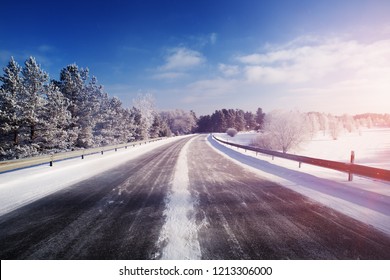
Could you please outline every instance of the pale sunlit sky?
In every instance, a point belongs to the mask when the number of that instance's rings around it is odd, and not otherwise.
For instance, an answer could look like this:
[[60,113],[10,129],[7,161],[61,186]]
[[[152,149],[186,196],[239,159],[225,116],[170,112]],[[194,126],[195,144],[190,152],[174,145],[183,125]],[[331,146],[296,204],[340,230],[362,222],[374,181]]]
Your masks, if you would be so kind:
[[318,111],[338,114],[347,113],[353,114],[367,112],[390,113],[390,1],[368,0],[319,0],[315,1],[299,0],[238,0],[154,1],[150,0],[128,1],[113,0],[107,1],[7,1],[2,4],[0,47],[0,65],[4,68],[12,55],[22,65],[29,55],[35,56],[42,67],[54,79],[58,79],[60,69],[72,63],[89,68],[110,95],[118,97],[129,107],[138,93],[152,93],[160,110],[180,108],[194,111],[199,115],[212,113],[215,109],[234,108],[255,111],[258,106],[267,112],[276,109],[297,109],[301,111]]

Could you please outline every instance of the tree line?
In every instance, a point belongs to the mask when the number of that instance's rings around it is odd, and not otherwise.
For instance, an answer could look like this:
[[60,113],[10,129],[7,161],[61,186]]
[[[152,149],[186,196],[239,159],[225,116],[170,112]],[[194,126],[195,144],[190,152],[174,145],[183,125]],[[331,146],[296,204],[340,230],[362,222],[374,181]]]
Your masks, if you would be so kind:
[[202,133],[207,132],[226,132],[229,128],[233,128],[238,131],[251,130],[258,130],[262,128],[264,122],[265,114],[260,107],[258,108],[255,114],[249,111],[245,112],[240,109],[227,109],[217,110],[212,114],[199,117],[197,124],[197,131]]
[[151,138],[194,133],[227,132],[229,128],[232,132],[250,130],[262,131],[256,144],[268,148],[286,151],[308,135],[312,137],[319,131],[327,132],[336,140],[343,129],[349,132],[358,130],[362,127],[383,126],[390,126],[390,114],[371,114],[334,116],[329,114],[313,112],[303,114],[296,112],[272,112],[266,115],[260,107],[255,113],[238,109],[220,109],[211,114],[197,117],[193,111],[185,111],[180,109],[165,111],[158,111],[153,97],[149,94],[140,94],[133,101],[133,106],[126,109],[117,97],[110,97],[95,77],[90,75],[88,68],[80,68],[75,64],[68,65],[61,70],[59,80],[50,79],[48,74],[44,71],[33,57],[28,57],[22,68],[12,57],[0,78],[0,160],[11,159],[78,149],[110,145]]
[[125,108],[120,100],[116,97],[110,97],[95,77],[90,75],[88,68],[80,68],[75,64],[68,65],[61,70],[59,80],[50,79],[48,74],[42,69],[34,57],[28,57],[22,68],[12,57],[0,78],[0,160],[11,159],[70,150],[110,145],[151,138],[194,132],[196,127],[196,117],[194,113],[181,110],[158,112],[153,97],[148,94],[139,95],[134,99],[132,108]]

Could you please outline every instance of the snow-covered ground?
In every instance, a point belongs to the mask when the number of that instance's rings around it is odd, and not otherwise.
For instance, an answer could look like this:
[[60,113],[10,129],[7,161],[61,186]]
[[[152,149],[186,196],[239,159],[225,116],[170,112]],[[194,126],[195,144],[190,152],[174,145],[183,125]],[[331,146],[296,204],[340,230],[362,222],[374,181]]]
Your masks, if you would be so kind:
[[[348,174],[324,168],[303,164],[300,169],[297,162],[279,158],[272,160],[270,156],[258,154],[229,146],[221,144],[209,137],[209,143],[219,152],[228,158],[259,175],[300,193],[314,200],[363,222],[372,225],[390,235],[390,182],[382,181],[354,176],[353,182],[348,182]],[[374,130],[363,132],[362,136],[350,137],[344,140],[340,139],[344,146],[351,147],[352,139],[362,137],[353,148],[357,150],[359,154],[365,155],[359,163],[378,163],[371,165],[386,167],[386,164],[379,164],[383,158],[377,155],[386,151],[386,145],[390,144],[389,138],[390,130]],[[342,155],[341,148],[331,147],[333,140],[314,141],[308,145],[304,154],[301,149],[300,154],[328,159],[341,160]],[[229,141],[245,145],[250,143],[254,135],[250,133],[243,133],[231,138],[225,134],[215,135],[223,139],[229,138]],[[325,146],[329,150],[329,155],[324,154]],[[365,151],[363,147],[371,147],[370,151]],[[348,152],[347,157],[345,161],[349,161]],[[371,140],[371,143],[364,143]],[[381,143],[378,139],[382,139]]]
[[47,164],[0,174],[0,215],[5,214],[15,209],[81,181],[119,165],[127,161],[135,158],[153,149],[181,138],[182,137],[174,137],[126,149],[120,149],[116,152],[112,151],[104,153],[104,155],[96,154],[87,156],[82,160],[79,158],[55,162],[52,168]]
[[[374,128],[372,129],[363,129],[363,130],[350,133],[345,132],[341,134],[338,140],[332,140],[329,134],[323,134],[323,132],[318,132],[314,138],[301,144],[300,147],[288,152],[294,154],[337,161],[346,162],[350,160],[351,151],[355,151],[355,163],[379,168],[390,169],[390,128]],[[228,139],[229,141],[244,145],[250,145],[253,139],[257,134],[253,132],[246,133],[239,133],[234,138],[230,137],[225,134],[218,134],[224,139]]]

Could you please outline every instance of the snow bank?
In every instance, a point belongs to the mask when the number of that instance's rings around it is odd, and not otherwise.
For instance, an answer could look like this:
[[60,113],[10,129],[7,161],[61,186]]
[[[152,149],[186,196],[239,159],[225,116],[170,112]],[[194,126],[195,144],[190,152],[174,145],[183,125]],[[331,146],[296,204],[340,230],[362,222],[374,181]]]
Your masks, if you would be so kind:
[[256,156],[254,152],[239,150],[230,146],[224,145],[216,141],[209,136],[208,143],[222,155],[232,160],[238,164],[262,177],[278,183],[283,186],[302,194],[312,199],[362,222],[372,225],[384,232],[390,235],[390,183],[356,176],[352,182],[347,182],[347,174],[332,170],[303,164],[301,169],[297,162],[276,158],[273,161],[270,156],[260,155]]
[[194,210],[194,203],[189,190],[189,181],[187,157],[188,147],[194,138],[187,142],[181,151],[177,162],[171,192],[168,197],[167,202],[167,209],[165,210],[166,222],[162,229],[159,240],[160,244],[166,242],[167,243],[162,252],[162,259],[181,260],[190,259],[192,260],[201,258],[200,246],[197,237],[197,228],[195,223]]
[[119,149],[116,153],[115,151],[105,152],[104,155],[96,154],[87,156],[82,160],[79,158],[55,162],[52,168],[47,164],[0,174],[0,216],[20,207],[60,190],[119,165],[127,161],[135,158],[153,149],[177,140],[182,137],[176,137],[158,141],[135,147],[128,147],[128,149]]

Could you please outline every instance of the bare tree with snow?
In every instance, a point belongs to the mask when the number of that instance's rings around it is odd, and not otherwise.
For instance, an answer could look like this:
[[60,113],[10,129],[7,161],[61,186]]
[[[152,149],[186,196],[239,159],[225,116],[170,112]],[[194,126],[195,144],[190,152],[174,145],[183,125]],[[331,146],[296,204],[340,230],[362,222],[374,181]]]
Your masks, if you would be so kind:
[[177,110],[164,111],[160,112],[161,117],[168,125],[172,133],[176,135],[180,135],[192,133],[191,132],[195,129],[196,125],[196,118],[193,112],[189,112],[179,109],[175,109]]
[[333,116],[329,116],[329,132],[333,140],[337,140],[339,137],[342,131],[342,124],[338,118]]
[[284,153],[291,149],[299,146],[302,142],[306,140],[308,136],[308,132],[307,123],[305,119],[305,115],[299,112],[295,111],[274,111],[266,115],[265,119],[264,124],[263,134],[259,136],[255,143],[257,145],[267,149],[280,150]]
[[154,97],[150,94],[149,93],[143,94],[140,93],[133,101],[133,106],[139,111],[140,115],[140,135],[142,139],[148,139],[150,136],[150,131],[153,125],[156,113],[155,101]]

